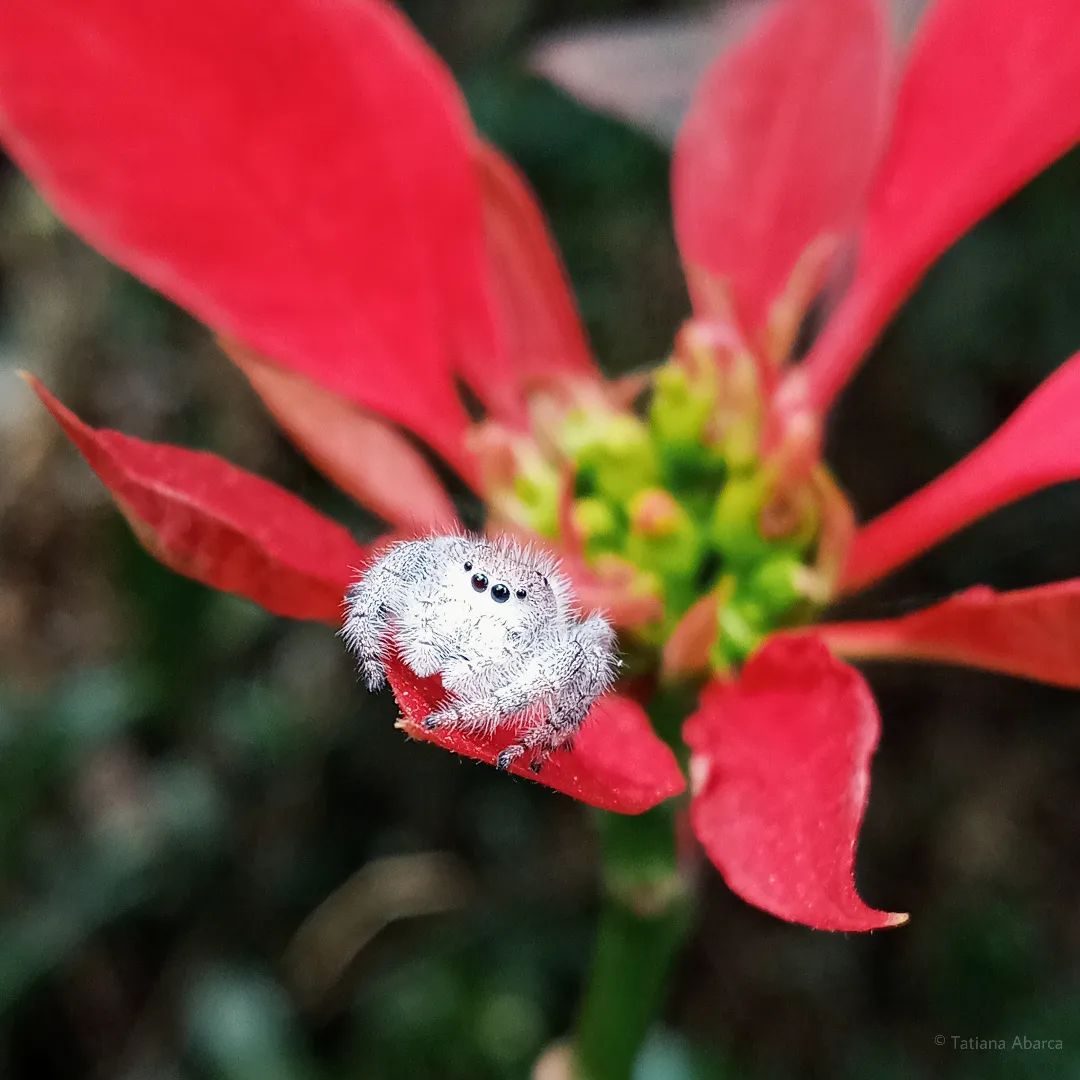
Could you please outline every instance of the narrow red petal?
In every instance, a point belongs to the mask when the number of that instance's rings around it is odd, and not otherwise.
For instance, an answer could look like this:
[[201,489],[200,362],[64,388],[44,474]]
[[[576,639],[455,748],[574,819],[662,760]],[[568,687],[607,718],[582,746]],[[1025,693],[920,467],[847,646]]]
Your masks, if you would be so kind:
[[[829,241],[834,254],[857,221],[882,144],[889,111],[890,55],[886,14],[877,0],[784,0],[768,10],[746,40],[714,62],[697,93],[677,143],[673,168],[673,194],[677,236],[699,316],[717,313],[708,288],[696,289],[702,269],[729,294],[746,336],[757,340],[801,259],[815,241]],[[817,274],[819,286],[829,260],[822,261]]]
[[783,919],[821,929],[857,931],[900,925],[908,916],[866,907],[854,888],[853,871],[856,842],[868,797],[870,761],[878,741],[880,721],[871,692],[858,672],[833,657],[819,640],[806,638],[773,639],[747,663],[737,683],[714,682],[705,689],[698,711],[685,723],[684,735],[693,752],[691,771],[695,786],[690,819],[700,841],[728,884],[743,899]]
[[140,540],[155,557],[174,570],[220,590],[244,596],[278,615],[340,624],[344,593],[368,555],[346,530],[274,484],[239,469],[213,455],[135,439],[116,432],[88,427],[35,379],[28,376],[28,382],[110,492]]
[[[642,708],[631,699],[611,694],[599,701],[575,738],[572,751],[559,751],[547,760],[540,775],[533,774],[526,764],[514,763],[509,771],[599,808],[623,814],[639,814],[685,790],[685,779],[670,748],[654,733]],[[449,730],[426,733],[420,726],[425,718],[441,706],[446,696],[438,676],[421,680],[399,660],[388,663],[389,680],[403,715],[401,726],[411,736],[491,765],[499,753],[517,737],[510,728],[487,734]]]
[[847,382],[883,326],[931,264],[958,236],[1080,140],[1080,5],[1071,0],[937,0],[919,29],[902,83],[891,145],[874,187],[855,282],[806,363],[810,405],[822,412]]
[[387,422],[297,374],[269,362],[243,346],[222,341],[225,352],[243,372],[272,415],[311,462],[344,491],[392,525],[411,531],[456,527],[456,515],[452,502],[430,464],[412,442]]
[[895,619],[825,624],[815,630],[835,652],[851,657],[933,661],[980,668],[1080,690],[1080,578],[1001,594],[986,586],[976,586],[933,606]]
[[382,0],[276,0],[269,8],[259,0],[166,0],[148,9],[130,0],[8,0],[0,43],[0,132],[13,156],[67,221],[99,249],[213,327],[326,387],[413,430],[468,473],[462,440],[467,418],[454,390],[451,368],[463,355],[483,355],[494,372],[503,362],[490,309],[481,205],[471,158],[474,133],[449,73],[398,13]]
[[524,379],[563,372],[595,377],[597,372],[563,267],[539,205],[523,177],[510,162],[488,143],[476,142],[476,160],[484,203],[487,242],[492,268],[492,286],[507,352],[514,366]]
[[1046,380],[993,436],[924,488],[857,531],[841,583],[847,592],[866,586],[961,529],[994,510],[1052,484],[1080,478],[1080,428],[1075,421],[1080,412],[1080,352]]
[[662,677],[666,679],[693,678],[709,670],[709,650],[716,639],[721,602],[719,595],[714,591],[698,599],[679,620],[671,631],[663,648],[661,666]]

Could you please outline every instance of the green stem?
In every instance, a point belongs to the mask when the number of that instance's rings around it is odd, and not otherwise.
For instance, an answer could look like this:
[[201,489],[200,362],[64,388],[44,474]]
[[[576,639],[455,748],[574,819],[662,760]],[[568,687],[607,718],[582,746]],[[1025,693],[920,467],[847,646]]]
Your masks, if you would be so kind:
[[[691,891],[677,860],[675,824],[680,805],[671,801],[639,816],[599,815],[598,823],[602,846],[604,896],[591,972],[580,1015],[575,1046],[576,1080],[629,1080],[639,1051],[664,1000],[671,966],[691,926]],[[676,695],[663,695],[654,700],[649,710],[659,734],[673,741],[680,718],[685,715],[684,699]]]

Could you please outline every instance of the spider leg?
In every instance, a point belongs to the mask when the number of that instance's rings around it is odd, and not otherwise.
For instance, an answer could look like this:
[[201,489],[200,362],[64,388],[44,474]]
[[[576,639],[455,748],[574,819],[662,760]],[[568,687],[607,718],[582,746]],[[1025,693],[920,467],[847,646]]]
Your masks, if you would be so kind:
[[548,739],[548,726],[544,721],[528,729],[522,737],[502,750],[496,758],[496,768],[504,771],[519,758],[530,750],[536,750],[529,767],[537,775],[542,769],[543,762],[554,748],[542,746]]
[[386,676],[384,664],[385,642],[389,629],[391,608],[395,599],[395,578],[386,572],[381,563],[377,564],[352,586],[346,596],[346,616],[342,632],[346,642],[356,656],[361,673],[369,690],[377,691],[385,684]]
[[483,729],[493,729],[529,708],[535,697],[537,682],[528,671],[517,679],[490,692],[474,698],[455,697],[446,706],[427,717],[422,726],[428,731],[447,726]]
[[348,591],[345,601],[346,611],[342,635],[357,658],[360,670],[369,689],[375,692],[385,684],[386,676],[384,661],[389,643],[392,624],[396,622],[411,591],[431,574],[433,541],[420,540],[403,542],[392,546]]
[[497,767],[505,769],[530,749],[535,751],[529,769],[538,774],[549,757],[559,749],[572,749],[574,737],[596,701],[610,686],[618,663],[613,650],[613,636],[610,626],[600,616],[594,616],[573,629],[568,640],[558,643],[548,651],[542,666],[548,675],[534,721],[516,742],[504,749],[496,761]]

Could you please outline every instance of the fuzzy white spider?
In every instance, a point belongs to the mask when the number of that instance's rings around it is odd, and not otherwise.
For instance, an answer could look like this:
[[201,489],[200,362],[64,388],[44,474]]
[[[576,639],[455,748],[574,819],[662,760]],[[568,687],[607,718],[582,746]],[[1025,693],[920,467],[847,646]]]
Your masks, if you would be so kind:
[[600,614],[581,619],[569,582],[553,557],[507,539],[488,540],[456,535],[397,542],[369,568],[347,594],[343,636],[357,656],[362,675],[372,692],[384,686],[386,654],[396,648],[402,660],[420,677],[439,674],[448,696],[447,705],[424,720],[426,730],[454,726],[490,731],[512,721],[521,725],[521,737],[499,754],[496,765],[504,769],[528,751],[533,754],[530,766],[537,773],[551,752],[569,746],[595,701],[611,686],[618,666],[613,629]]

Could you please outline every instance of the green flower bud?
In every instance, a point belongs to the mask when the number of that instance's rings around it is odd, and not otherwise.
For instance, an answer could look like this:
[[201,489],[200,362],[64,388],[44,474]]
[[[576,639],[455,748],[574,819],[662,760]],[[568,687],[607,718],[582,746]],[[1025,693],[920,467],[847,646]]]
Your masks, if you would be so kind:
[[572,512],[574,523],[584,541],[587,552],[591,554],[604,550],[611,550],[619,543],[620,523],[616,511],[605,500],[595,497],[586,497],[575,501]]
[[661,577],[675,576],[684,578],[694,574],[700,562],[702,543],[698,530],[689,514],[670,493],[662,489],[653,488],[636,493],[629,505],[630,529],[626,551],[628,557],[635,564],[657,572]]
[[577,461],[589,450],[602,442],[604,427],[610,419],[609,415],[577,408],[567,412],[558,435],[559,448],[571,459]]
[[798,603],[806,598],[799,584],[806,571],[805,566],[797,556],[789,552],[779,552],[767,558],[754,569],[745,584],[746,595],[754,600],[770,619],[777,619],[785,615]]
[[737,597],[724,605],[719,615],[717,640],[710,651],[710,663],[717,672],[726,672],[742,663],[767,637],[762,610],[752,601],[748,602]]
[[762,536],[759,529],[759,518],[766,494],[764,478],[758,474],[747,477],[732,477],[724,486],[714,506],[709,525],[709,540],[726,560],[736,566],[746,567],[760,561],[772,551],[773,545]]
[[725,390],[722,451],[732,472],[746,471],[755,468],[759,461],[761,426],[761,401],[756,364],[749,353],[741,351],[732,358]]
[[744,471],[752,468],[758,463],[759,441],[759,423],[755,417],[736,420],[727,429],[721,447],[723,455],[730,469],[735,472]]
[[522,515],[527,525],[541,535],[555,538],[559,531],[559,503],[561,492],[560,476],[555,469],[544,462],[538,460],[514,477],[513,491],[522,509]]
[[654,447],[644,424],[629,413],[589,417],[574,411],[565,420],[561,442],[568,456],[577,464],[579,475],[586,487],[586,492],[599,494],[617,503],[626,502],[635,492],[655,484],[660,476]]
[[700,517],[707,517],[717,492],[721,489],[727,477],[727,465],[717,449],[699,444],[695,445],[669,445],[658,447],[665,486],[677,494],[681,501]]
[[707,423],[715,408],[715,386],[701,385],[702,379],[695,385],[686,369],[677,363],[669,362],[656,370],[653,379],[653,395],[650,407],[649,421],[654,437],[661,447],[680,446],[702,447]]

